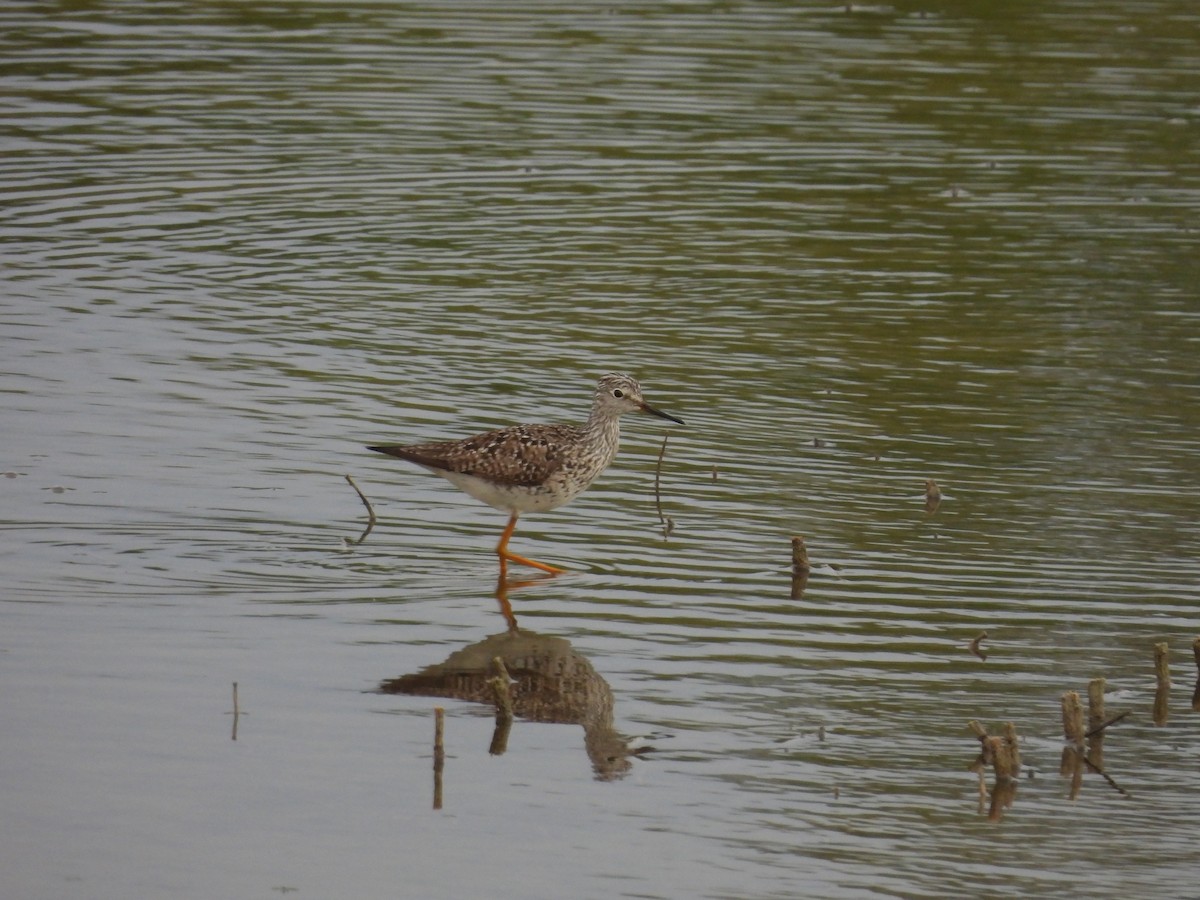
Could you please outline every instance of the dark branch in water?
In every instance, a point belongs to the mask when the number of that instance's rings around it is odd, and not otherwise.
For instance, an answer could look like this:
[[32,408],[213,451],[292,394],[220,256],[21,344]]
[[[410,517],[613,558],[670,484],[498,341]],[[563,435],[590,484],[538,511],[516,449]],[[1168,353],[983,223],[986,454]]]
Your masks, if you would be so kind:
[[370,533],[374,527],[377,520],[375,512],[372,505],[368,499],[358,486],[351,475],[347,474],[344,477],[357,494],[368,512],[368,524],[366,528],[355,543],[361,544]]
[[987,654],[981,648],[981,643],[988,638],[988,633],[983,631],[968,644],[968,650],[982,660],[986,662]]
[[346,473],[345,479],[355,491],[364,505],[368,513],[369,522],[372,527],[377,521],[375,512],[372,505],[369,500],[357,485],[352,476]]

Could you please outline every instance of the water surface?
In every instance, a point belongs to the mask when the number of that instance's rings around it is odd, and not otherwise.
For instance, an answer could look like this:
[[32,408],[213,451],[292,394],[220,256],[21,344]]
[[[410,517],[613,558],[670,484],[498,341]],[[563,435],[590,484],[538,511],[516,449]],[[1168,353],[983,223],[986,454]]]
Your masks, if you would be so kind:
[[[0,13],[3,368],[3,691],[6,835],[0,861],[12,897],[410,896],[835,897],[1192,895],[1198,856],[1191,646],[1197,622],[1198,350],[1196,16],[1189,3],[855,5],[740,3],[642,5],[294,3],[250,9],[228,4],[11,4]],[[494,643],[503,632],[492,551],[504,518],[421,471],[365,452],[363,443],[454,437],[517,421],[569,421],[584,415],[595,376],[612,369],[641,377],[649,400],[689,425],[630,419],[616,466],[569,508],[523,519],[513,549],[570,568],[570,575],[508,592],[518,624],[592,689],[587,716],[515,723],[504,755],[489,755],[493,711],[483,703],[377,690]],[[1107,738],[1104,765],[1128,797],[1089,774],[1076,801],[1059,775],[1061,693],[1106,676],[1110,711],[1131,713]],[[968,721],[1016,724],[1029,774],[1000,822],[980,809]],[[1175,649],[1171,720],[1152,725],[1153,644]],[[442,809],[433,811],[433,706],[447,710]],[[814,567],[803,595],[793,598],[789,541],[804,534]],[[366,512],[341,476],[349,472],[372,499],[381,520],[360,544]],[[654,497],[656,460],[666,433],[660,503],[676,527],[664,540]],[[642,749],[607,767],[596,760],[635,735]],[[927,478],[945,493],[935,514],[924,512]],[[243,713],[232,741],[232,681]],[[986,661],[966,648],[984,630]]]

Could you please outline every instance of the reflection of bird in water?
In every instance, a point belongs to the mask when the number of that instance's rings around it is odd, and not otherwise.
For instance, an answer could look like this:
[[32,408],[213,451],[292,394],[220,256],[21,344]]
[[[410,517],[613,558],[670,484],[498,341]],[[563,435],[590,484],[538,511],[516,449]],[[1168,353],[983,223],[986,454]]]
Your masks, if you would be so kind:
[[595,390],[591,412],[583,426],[538,424],[513,426],[458,440],[408,445],[371,445],[368,449],[412,462],[440,475],[476,499],[511,515],[496,550],[503,570],[508,560],[557,575],[563,569],[513,554],[507,549],[520,513],[548,511],[564,505],[584,491],[610,465],[618,449],[620,416],[634,410],[682,424],[681,420],[655,409],[643,400],[639,383],[626,375],[610,374],[601,377]]
[[531,721],[583,725],[585,738],[585,748],[597,778],[608,780],[623,777],[631,767],[629,756],[635,753],[613,727],[614,698],[610,687],[586,659],[575,651],[567,640],[523,631],[508,631],[454,652],[442,663],[429,666],[419,672],[382,682],[379,691],[387,693],[432,697],[447,697],[492,705],[493,695],[489,679],[494,675],[492,660],[500,656],[513,680],[511,691],[514,716]]

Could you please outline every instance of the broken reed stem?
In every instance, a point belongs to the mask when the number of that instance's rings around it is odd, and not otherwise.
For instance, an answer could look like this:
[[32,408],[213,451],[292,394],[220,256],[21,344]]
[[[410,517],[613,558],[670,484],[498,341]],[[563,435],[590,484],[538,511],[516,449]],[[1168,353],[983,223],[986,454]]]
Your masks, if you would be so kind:
[[1015,729],[1011,723],[1006,723],[1004,736],[989,736],[985,744],[985,756],[990,760],[997,781],[1017,779],[1020,767],[1020,759]]
[[369,522],[372,527],[376,522],[376,515],[372,505],[368,499],[358,486],[351,475],[347,474],[343,477],[356,492],[368,512]]
[[1009,761],[1011,768],[1013,779],[1018,776],[1021,766],[1021,761],[1017,733],[1015,727],[1012,722],[1005,723],[1005,739],[1008,745]]
[[792,536],[791,541],[792,573],[791,599],[795,600],[800,598],[805,590],[811,569],[806,546],[803,536]]
[[1169,716],[1169,693],[1170,689],[1169,664],[1169,648],[1166,642],[1154,644],[1154,660],[1157,685],[1153,707],[1152,719],[1156,726],[1162,726],[1166,724]]
[[990,736],[985,728],[973,719],[967,725],[981,743],[981,753],[970,769],[982,772],[985,765],[991,763],[996,780],[1014,780],[1018,778],[1021,765],[1017,733],[1014,725],[1010,722],[1006,723],[1003,736]]
[[1078,744],[1082,742],[1085,732],[1083,725],[1083,710],[1079,694],[1075,691],[1066,691],[1062,697],[1062,713],[1064,736],[1069,743]]
[[942,499],[942,493],[939,487],[933,479],[926,480],[925,503],[925,511],[927,515],[931,515],[936,512]]
[[1088,685],[1088,729],[1084,736],[1087,742],[1087,752],[1082,755],[1082,760],[1085,765],[1105,779],[1107,783],[1120,793],[1127,796],[1127,792],[1118,785],[1103,769],[1103,741],[1105,729],[1129,715],[1127,711],[1109,719],[1105,718],[1105,695],[1106,681],[1102,676],[1091,680]]
[[794,574],[804,573],[806,574],[811,571],[811,567],[808,556],[805,540],[803,536],[794,536],[791,538],[792,558],[792,566]]
[[1069,797],[1073,800],[1077,798],[1082,784],[1084,752],[1083,745],[1085,731],[1083,709],[1079,694],[1075,691],[1068,691],[1063,694],[1061,703],[1064,734],[1067,744],[1063,748],[1060,764],[1060,776],[1072,778]]
[[1011,807],[1015,797],[1019,772],[1021,764],[1016,730],[1011,721],[1005,724],[1003,736],[990,736],[982,725],[972,719],[967,725],[981,743],[981,752],[969,769],[979,774],[979,809],[982,814],[984,801],[988,794],[984,772],[988,762],[992,765],[995,778],[988,815],[989,820],[999,821],[1002,817],[1004,809]]
[[986,742],[984,753],[986,758],[991,761],[996,779],[1010,779],[1015,777],[1012,766],[1011,755],[1005,738],[1000,736],[989,736]]
[[[1062,709],[1064,733],[1067,744],[1063,749],[1060,774],[1071,778],[1070,799],[1077,799],[1080,790],[1085,766],[1103,777],[1105,781],[1122,795],[1128,796],[1128,792],[1119,786],[1102,768],[1103,730],[1126,717],[1128,712],[1104,720],[1104,695],[1105,681],[1102,677],[1090,680],[1088,688],[1089,706],[1089,729],[1084,731],[1082,706],[1077,691],[1067,691],[1062,696]],[[1083,748],[1086,739],[1089,751]]]
[[434,707],[435,723],[434,746],[433,762],[434,782],[433,810],[442,810],[443,798],[443,773],[445,756],[444,741],[444,707]]

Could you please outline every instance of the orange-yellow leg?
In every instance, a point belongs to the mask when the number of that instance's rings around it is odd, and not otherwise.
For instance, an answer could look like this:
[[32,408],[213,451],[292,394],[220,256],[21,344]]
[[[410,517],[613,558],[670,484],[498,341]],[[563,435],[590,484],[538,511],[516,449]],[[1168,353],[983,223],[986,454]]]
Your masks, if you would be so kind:
[[564,573],[566,570],[512,553],[508,549],[508,543],[515,530],[519,513],[513,512],[495,551],[501,560],[502,572],[505,566],[505,560],[510,560],[514,562],[535,568],[553,575]]

